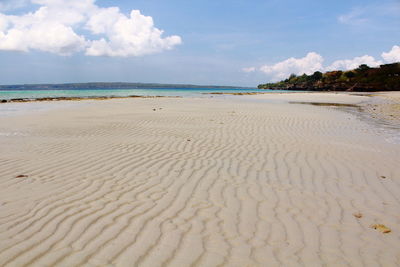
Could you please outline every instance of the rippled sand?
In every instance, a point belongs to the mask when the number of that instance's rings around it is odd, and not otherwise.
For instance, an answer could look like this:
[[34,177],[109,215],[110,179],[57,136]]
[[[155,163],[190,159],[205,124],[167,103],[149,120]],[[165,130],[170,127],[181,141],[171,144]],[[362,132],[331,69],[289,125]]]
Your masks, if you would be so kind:
[[[266,95],[248,97],[244,102],[237,98],[169,99],[126,99],[92,102],[88,105],[11,117],[0,117],[0,209],[0,266],[296,266],[398,266],[400,262],[400,145],[388,142],[377,133],[372,126],[350,113],[324,106],[282,103],[263,103]],[[357,103],[366,99],[360,96],[337,96],[325,94],[326,102]],[[292,101],[322,101],[319,94],[292,97]],[[382,233],[374,224],[381,224],[390,229],[391,233]]]

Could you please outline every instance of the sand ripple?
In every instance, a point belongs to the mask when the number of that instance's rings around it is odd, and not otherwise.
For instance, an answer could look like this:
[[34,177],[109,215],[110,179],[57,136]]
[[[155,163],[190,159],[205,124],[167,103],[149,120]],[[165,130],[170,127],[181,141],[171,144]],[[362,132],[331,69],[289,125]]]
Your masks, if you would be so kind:
[[[247,103],[202,99],[136,99],[110,101],[69,110],[57,111],[50,114],[1,119],[0,132],[14,128],[25,135],[0,136],[0,266],[288,266],[400,266],[399,242],[400,234],[400,189],[399,146],[381,141],[367,125],[349,114],[326,108],[302,105]],[[384,224],[391,228],[391,233],[383,234],[371,228],[372,224]],[[355,211],[363,215],[359,219],[354,216]],[[21,174],[29,177],[15,178]]]

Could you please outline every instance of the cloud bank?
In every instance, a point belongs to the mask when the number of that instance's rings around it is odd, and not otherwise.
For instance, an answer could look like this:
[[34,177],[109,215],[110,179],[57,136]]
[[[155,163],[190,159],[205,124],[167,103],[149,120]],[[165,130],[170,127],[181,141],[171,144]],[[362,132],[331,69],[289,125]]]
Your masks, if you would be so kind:
[[381,55],[383,59],[387,62],[400,62],[400,46],[393,46],[391,50],[392,51],[387,52],[383,52]]
[[331,65],[325,68],[325,70],[329,71],[334,70],[349,70],[354,69],[361,65],[362,64],[366,64],[371,67],[376,67],[382,64],[383,64],[383,62],[379,60],[375,60],[375,58],[371,56],[367,55],[363,55],[365,56],[358,57],[352,58],[354,59],[340,60],[334,61]]
[[[83,52],[89,56],[115,56],[124,57],[149,55],[171,49],[182,42],[179,36],[162,37],[163,31],[155,27],[152,17],[142,15],[139,10],[132,10],[128,16],[122,13],[118,7],[103,8],[96,5],[94,0],[31,0],[31,3],[40,5],[36,11],[17,16],[0,13],[0,50],[17,51],[25,51],[38,50],[63,55],[69,55],[79,52]],[[81,32],[87,32],[86,36]]]
[[382,60],[378,60],[371,56],[367,55],[356,57],[352,59],[338,60],[327,66],[323,67],[324,58],[317,53],[313,52],[308,53],[304,58],[290,58],[272,65],[264,65],[258,68],[254,67],[243,68],[242,71],[247,72],[252,72],[259,71],[268,75],[273,82],[287,78],[291,74],[301,75],[302,74],[311,74],[317,71],[346,70],[356,69],[360,64],[366,64],[371,67],[376,67],[385,63],[389,63],[400,62],[400,46],[395,45],[389,52],[384,52],[381,54]]
[[290,58],[281,62],[277,63],[273,65],[265,65],[260,67],[260,71],[264,72],[264,73],[272,75],[276,79],[282,79],[286,78],[289,74],[293,73],[298,74],[302,73],[311,74],[317,71],[322,69],[323,57],[318,54],[314,52],[309,52],[305,57],[297,59],[295,58]]

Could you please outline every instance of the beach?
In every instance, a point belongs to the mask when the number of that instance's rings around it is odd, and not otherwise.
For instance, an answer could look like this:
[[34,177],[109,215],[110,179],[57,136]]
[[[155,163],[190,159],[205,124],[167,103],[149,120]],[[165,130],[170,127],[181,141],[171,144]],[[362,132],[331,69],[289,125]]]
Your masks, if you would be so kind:
[[[398,101],[399,93],[387,93],[374,96],[339,93],[273,93],[268,94],[237,96],[216,96],[181,98],[135,98],[81,101],[76,105],[0,117],[0,266],[400,266],[400,153],[399,130],[395,127],[399,118],[398,106],[384,101]],[[371,98],[377,101],[370,104]]]

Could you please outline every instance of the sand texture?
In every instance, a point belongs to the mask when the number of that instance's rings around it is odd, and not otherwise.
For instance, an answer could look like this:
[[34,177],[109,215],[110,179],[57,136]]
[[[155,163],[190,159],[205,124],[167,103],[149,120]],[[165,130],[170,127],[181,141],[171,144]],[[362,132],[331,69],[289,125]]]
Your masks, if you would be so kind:
[[[379,131],[353,114],[325,106],[282,103],[264,103],[266,95],[242,97],[184,99],[171,98],[137,99],[120,99],[104,101],[88,101],[88,105],[0,118],[0,266],[282,266],[400,266],[400,145],[388,142]],[[339,96],[324,94],[325,102],[357,103],[368,98],[363,96]],[[322,101],[320,94],[291,95],[291,101]]]

